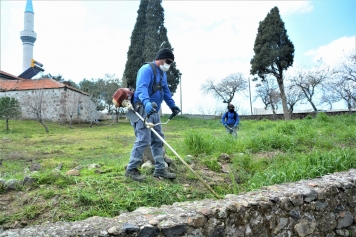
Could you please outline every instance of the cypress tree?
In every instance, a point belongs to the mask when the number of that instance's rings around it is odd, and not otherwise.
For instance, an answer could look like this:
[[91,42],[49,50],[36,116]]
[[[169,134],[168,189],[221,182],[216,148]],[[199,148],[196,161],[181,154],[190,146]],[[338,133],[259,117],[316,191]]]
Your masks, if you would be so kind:
[[146,18],[146,12],[149,0],[141,0],[139,7],[138,14],[134,28],[131,37],[131,43],[128,50],[127,55],[127,61],[125,67],[123,78],[123,86],[130,88],[136,88],[136,78],[138,69],[144,64],[145,60],[143,57],[144,45],[145,38]]
[[[124,74],[124,81],[127,81],[126,87],[136,88],[136,80],[137,72],[144,63],[152,61],[159,50],[163,48],[168,48],[174,51],[169,41],[167,35],[167,30],[164,25],[164,8],[161,6],[162,0],[141,0],[137,19],[131,40],[131,45],[128,54],[128,59]],[[175,92],[180,81],[181,75],[174,62],[167,73],[167,80],[169,88],[172,94]],[[129,53],[135,56],[133,57],[129,57]],[[129,62],[135,60],[136,63]],[[143,15],[144,13],[145,20],[143,20]],[[142,30],[137,30],[138,27]],[[142,27],[143,23],[145,27]],[[137,42],[133,41],[137,40]]]
[[290,118],[286,101],[286,98],[283,81],[284,80],[283,73],[284,70],[293,65],[294,53],[294,45],[289,39],[284,23],[281,18],[277,7],[274,6],[263,21],[259,23],[258,31],[254,45],[254,50],[255,54],[251,61],[251,68],[250,73],[253,75],[257,74],[262,81],[264,81],[267,75],[271,74],[275,77],[278,83],[280,91],[284,114],[286,120],[289,120]]

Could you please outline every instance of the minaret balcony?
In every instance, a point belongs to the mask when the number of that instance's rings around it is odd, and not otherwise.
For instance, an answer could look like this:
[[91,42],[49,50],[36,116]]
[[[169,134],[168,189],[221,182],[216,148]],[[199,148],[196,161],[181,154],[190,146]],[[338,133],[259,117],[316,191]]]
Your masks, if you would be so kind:
[[25,31],[21,31],[20,33],[20,37],[27,36],[25,37],[30,37],[37,38],[37,33],[36,33],[33,31],[23,30]]

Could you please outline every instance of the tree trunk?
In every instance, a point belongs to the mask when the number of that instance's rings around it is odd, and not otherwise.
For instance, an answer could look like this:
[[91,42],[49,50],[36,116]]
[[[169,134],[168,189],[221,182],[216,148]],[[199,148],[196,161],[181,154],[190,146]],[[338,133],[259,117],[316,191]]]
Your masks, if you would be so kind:
[[37,112],[36,110],[36,115],[38,120],[40,123],[45,129],[48,134],[49,132],[48,127],[46,125],[43,121],[41,115],[41,110],[40,108]]
[[317,109],[315,105],[311,100],[312,99],[308,100],[310,103],[315,113],[316,111],[317,113]]
[[348,106],[348,112],[351,116],[352,112],[352,104],[349,102],[347,102]]
[[277,77],[277,81],[279,86],[280,92],[282,103],[283,109],[285,120],[290,120],[290,115],[288,109],[286,97],[284,88],[283,79],[278,79]]
[[[276,120],[276,112],[275,107],[273,103],[271,103],[271,105],[273,116],[273,120]],[[272,101],[271,98],[270,100]]]
[[72,116],[70,116],[70,122],[69,127],[72,128]]
[[39,121],[44,128],[45,128],[47,134],[48,133],[49,133],[48,127],[46,125],[42,120],[39,120]]
[[6,119],[6,130],[9,130],[8,121],[8,119]]
[[288,111],[289,113],[289,115],[292,120],[293,111],[293,108],[292,108]]

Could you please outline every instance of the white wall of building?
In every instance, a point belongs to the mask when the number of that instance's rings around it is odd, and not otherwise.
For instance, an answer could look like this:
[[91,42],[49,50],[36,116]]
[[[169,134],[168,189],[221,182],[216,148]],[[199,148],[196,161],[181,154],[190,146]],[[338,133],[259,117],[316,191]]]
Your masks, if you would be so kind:
[[41,115],[43,120],[66,123],[69,122],[72,115],[72,121],[85,122],[93,121],[97,120],[98,116],[95,102],[90,99],[89,96],[83,94],[66,88],[61,88],[59,89],[45,89],[1,92],[0,97],[8,96],[17,99],[21,105],[22,113],[22,118],[27,119],[37,119],[35,112],[37,111],[41,111]]

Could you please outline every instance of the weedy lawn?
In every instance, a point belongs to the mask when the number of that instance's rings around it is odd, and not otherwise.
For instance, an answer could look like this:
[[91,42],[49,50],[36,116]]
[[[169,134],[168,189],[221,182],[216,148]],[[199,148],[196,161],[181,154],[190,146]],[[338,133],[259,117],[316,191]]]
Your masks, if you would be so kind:
[[[47,222],[82,220],[95,215],[110,217],[116,216],[123,212],[131,211],[141,206],[156,206],[167,205],[177,202],[215,198],[176,156],[166,147],[167,154],[174,162],[172,168],[178,177],[173,181],[152,178],[152,170],[144,170],[148,180],[138,183],[126,178],[124,174],[135,138],[133,130],[129,122],[122,120],[117,124],[108,120],[92,127],[87,124],[75,124],[71,130],[66,124],[48,123],[49,133],[36,121],[9,121],[10,130],[5,131],[5,121],[1,122],[0,133],[0,179],[6,180],[15,179],[22,180],[26,176],[34,177],[37,181],[31,186],[24,186],[15,191],[6,192],[4,188],[0,188],[0,228],[10,228]],[[320,112],[315,118],[309,116],[302,120],[285,121],[253,120],[241,120],[237,140],[225,133],[225,129],[218,120],[189,119],[178,115],[163,127],[166,140],[187,163],[222,197],[226,194],[245,192],[276,183],[291,182],[320,176],[330,173],[356,168],[356,115],[329,116]],[[80,176],[67,176],[66,171],[80,166]],[[35,163],[42,165],[38,172],[30,172],[29,167]],[[230,156],[227,160],[220,157],[223,152]],[[87,169],[92,164],[100,165],[95,169]],[[166,121],[168,117],[162,117],[162,122]],[[54,172],[59,166],[61,171]]]

